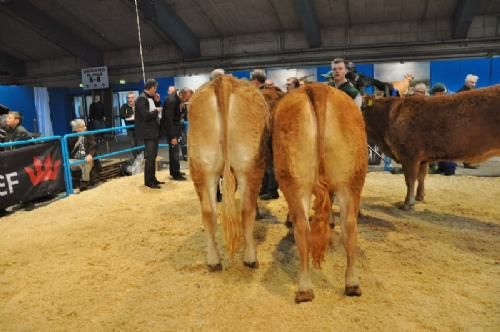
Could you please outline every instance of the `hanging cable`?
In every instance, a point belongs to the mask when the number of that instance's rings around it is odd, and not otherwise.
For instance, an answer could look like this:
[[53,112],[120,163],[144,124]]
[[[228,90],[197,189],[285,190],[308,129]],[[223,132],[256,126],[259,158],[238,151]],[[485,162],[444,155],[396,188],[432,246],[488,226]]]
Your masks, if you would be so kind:
[[142,46],[141,33],[139,19],[139,14],[137,0],[135,0],[136,17],[137,23],[138,34],[139,46],[141,62],[142,71],[143,79],[144,85],[146,81],[145,76],[144,62],[143,55]]

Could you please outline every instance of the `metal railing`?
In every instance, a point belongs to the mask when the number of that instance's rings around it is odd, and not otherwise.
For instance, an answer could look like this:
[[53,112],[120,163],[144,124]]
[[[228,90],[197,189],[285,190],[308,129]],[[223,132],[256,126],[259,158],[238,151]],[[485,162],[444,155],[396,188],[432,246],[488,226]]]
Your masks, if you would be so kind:
[[[83,159],[79,160],[70,161],[70,157],[68,149],[68,139],[72,137],[85,136],[117,131],[117,132],[126,129],[130,129],[136,127],[133,125],[129,125],[127,126],[113,127],[109,128],[73,133],[64,135],[62,139],[62,149],[63,157],[65,165],[65,178],[69,179],[69,181],[65,181],[66,187],[66,195],[70,195],[74,193],[72,179],[71,170],[71,166],[83,164],[83,163],[87,162]],[[135,151],[139,150],[144,149],[144,144],[140,146],[123,149],[98,155],[93,158],[95,160],[99,160],[129,152]]]
[[35,143],[43,142],[53,140],[61,140],[63,136],[46,136],[48,137],[31,138],[31,139],[15,141],[0,143],[0,148],[7,147],[23,145],[29,145]]

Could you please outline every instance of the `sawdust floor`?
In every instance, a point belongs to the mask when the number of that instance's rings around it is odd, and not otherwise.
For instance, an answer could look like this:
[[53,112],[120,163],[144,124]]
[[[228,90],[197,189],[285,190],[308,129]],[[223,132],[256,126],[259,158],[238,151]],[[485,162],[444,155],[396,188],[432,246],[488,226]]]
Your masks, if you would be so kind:
[[[359,220],[358,265],[363,293],[360,298],[348,298],[343,295],[345,256],[338,232],[323,268],[312,272],[316,298],[312,303],[294,304],[294,295],[297,285],[298,255],[292,239],[283,223],[287,208],[283,199],[258,203],[270,216],[255,223],[260,269],[254,270],[244,268],[240,253],[232,263],[222,249],[224,272],[208,274],[205,263],[205,235],[201,224],[199,204],[191,182],[169,182],[158,192],[141,187],[142,176],[121,178],[30,212],[19,211],[0,220],[0,331],[347,331],[377,330],[394,331],[470,331],[499,331],[500,320],[500,178],[428,176],[426,201],[417,205],[415,211],[403,212],[396,208],[405,193],[403,176],[369,172],[363,196],[363,218]],[[221,248],[222,238],[219,231],[217,237]],[[166,172],[161,172],[159,178],[166,179]]]

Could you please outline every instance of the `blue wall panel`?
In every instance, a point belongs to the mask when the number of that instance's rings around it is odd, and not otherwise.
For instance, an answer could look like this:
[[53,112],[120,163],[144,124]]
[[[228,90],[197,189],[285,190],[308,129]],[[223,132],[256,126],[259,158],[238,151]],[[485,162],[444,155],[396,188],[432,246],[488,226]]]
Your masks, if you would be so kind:
[[243,71],[236,71],[229,73],[232,74],[234,77],[242,79],[243,78],[250,79],[250,73],[252,72],[245,70],[241,70]]
[[70,122],[73,118],[72,111],[72,96],[68,93],[68,89],[64,88],[48,88],[49,96],[49,104],[51,112],[51,117],[54,135],[63,135],[71,132]]
[[34,91],[32,87],[14,86],[0,86],[0,103],[4,105],[9,107],[12,111],[16,111],[22,113],[23,117],[23,126],[29,131],[33,131],[34,126],[33,126],[36,115],[36,110],[34,104]]
[[[158,88],[157,92],[160,94],[162,101],[167,95],[167,91],[169,86],[175,86],[175,78],[173,77],[164,77],[160,78],[155,78],[159,85],[158,84]],[[142,81],[140,83],[141,85],[139,90],[141,94],[144,89],[144,86]],[[183,88],[181,87],[177,87],[178,89]]]
[[490,85],[500,84],[500,57],[495,57],[491,59],[491,70],[490,81]]
[[483,58],[481,59],[470,59],[448,60],[431,61],[431,70],[430,68],[431,78],[430,82],[432,87],[435,83],[440,82],[445,84],[450,92],[455,92],[461,88],[464,84],[464,81],[467,74],[473,74],[479,76],[477,87],[484,87],[490,85],[490,74],[491,58]]
[[317,69],[317,78],[318,82],[326,82],[327,80],[326,78],[321,75],[326,75],[331,69],[331,67],[329,66],[318,66]]

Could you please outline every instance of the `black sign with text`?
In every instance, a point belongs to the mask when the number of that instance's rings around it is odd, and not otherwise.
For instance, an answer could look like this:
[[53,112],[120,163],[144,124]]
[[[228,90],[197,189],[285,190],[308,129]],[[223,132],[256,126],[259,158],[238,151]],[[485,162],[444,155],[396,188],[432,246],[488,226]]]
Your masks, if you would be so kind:
[[57,141],[53,141],[21,147],[12,151],[4,151],[0,152],[0,208],[5,208],[21,202],[25,202],[52,194],[60,192],[65,190],[64,177],[64,168],[61,153],[60,143]]

